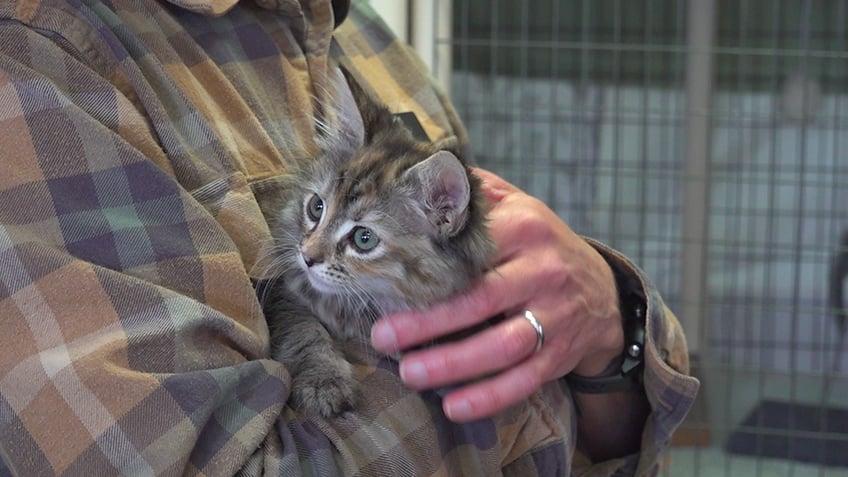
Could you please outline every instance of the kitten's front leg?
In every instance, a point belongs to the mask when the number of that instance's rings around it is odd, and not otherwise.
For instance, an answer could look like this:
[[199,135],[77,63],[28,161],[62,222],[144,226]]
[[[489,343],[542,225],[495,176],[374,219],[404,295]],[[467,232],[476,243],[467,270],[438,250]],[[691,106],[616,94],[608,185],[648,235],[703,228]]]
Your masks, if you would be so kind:
[[[295,406],[302,409],[311,414],[319,414],[325,417],[332,417],[352,408],[355,400],[355,387],[352,367],[329,342],[323,342],[323,347],[316,341],[315,349],[310,350],[298,359],[299,363],[295,367],[293,378],[292,398]],[[287,359],[284,353],[280,353],[280,359]]]
[[278,307],[273,316],[269,316],[269,321],[274,322],[272,329],[272,357],[286,365],[292,377],[291,398],[295,407],[302,409],[308,413],[331,417],[352,408],[355,398],[355,385],[352,366],[335,347],[332,338],[318,319],[303,309],[293,310],[283,313]]

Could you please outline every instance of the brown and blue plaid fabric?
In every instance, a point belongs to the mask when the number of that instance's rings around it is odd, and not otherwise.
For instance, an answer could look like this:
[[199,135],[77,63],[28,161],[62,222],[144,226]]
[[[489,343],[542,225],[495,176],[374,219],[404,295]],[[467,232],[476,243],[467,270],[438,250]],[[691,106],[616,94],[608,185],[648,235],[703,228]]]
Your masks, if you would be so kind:
[[[365,476],[460,475],[605,475],[653,472],[671,434],[692,404],[698,383],[684,375],[686,348],[676,320],[633,266],[608,249],[608,259],[624,264],[650,296],[650,343],[645,385],[654,410],[644,432],[642,454],[590,466],[575,453],[573,404],[562,383],[550,383],[537,396],[494,418],[463,425],[449,423],[441,413],[439,392],[414,393],[400,383],[395,362],[351,343],[363,394],[357,411],[332,420],[309,418],[286,406],[290,377],[281,365],[268,359],[268,331],[250,280],[269,232],[255,197],[273,190],[292,163],[315,156],[313,108],[331,57],[336,57],[374,94],[396,111],[413,111],[432,140],[454,135],[464,142],[464,131],[446,99],[431,84],[418,61],[388,31],[364,2],[355,3],[343,25],[334,31],[334,8],[327,0],[0,0],[0,417],[0,457],[14,476],[192,475],[361,475]],[[336,15],[347,6],[337,1]]]

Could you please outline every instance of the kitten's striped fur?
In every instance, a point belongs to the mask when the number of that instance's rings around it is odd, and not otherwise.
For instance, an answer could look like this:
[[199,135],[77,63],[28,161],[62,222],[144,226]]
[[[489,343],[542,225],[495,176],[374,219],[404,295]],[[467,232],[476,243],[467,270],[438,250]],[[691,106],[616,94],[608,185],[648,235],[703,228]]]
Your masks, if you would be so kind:
[[[368,339],[375,318],[395,311],[425,307],[464,290],[488,268],[494,249],[485,225],[486,204],[478,182],[452,148],[417,140],[386,108],[373,102],[348,76],[352,97],[341,94],[332,112],[339,126],[333,129],[326,121],[318,124],[323,155],[295,174],[290,198],[272,218],[273,258],[280,275],[269,283],[263,303],[272,333],[272,356],[286,364],[293,376],[293,400],[309,412],[332,416],[353,404],[354,390],[350,366],[332,344],[334,339]],[[349,114],[354,103],[362,118]]]

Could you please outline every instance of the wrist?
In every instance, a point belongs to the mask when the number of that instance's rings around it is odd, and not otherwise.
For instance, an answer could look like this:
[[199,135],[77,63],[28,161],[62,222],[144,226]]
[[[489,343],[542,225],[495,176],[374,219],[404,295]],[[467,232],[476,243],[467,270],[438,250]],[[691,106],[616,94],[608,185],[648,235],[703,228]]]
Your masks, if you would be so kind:
[[622,352],[625,343],[622,313],[622,303],[620,299],[620,288],[614,267],[599,251],[597,257],[599,264],[598,270],[602,272],[607,306],[600,318],[606,323],[606,328],[594,343],[590,352],[581,359],[571,372],[586,377],[599,377],[614,374],[617,369],[615,364],[620,364]]
[[617,319],[612,329],[614,339],[610,340],[601,350],[583,359],[566,378],[573,391],[581,393],[608,393],[641,388],[645,341],[647,302],[642,288],[632,286],[633,278],[613,260],[608,262],[615,278],[615,288],[618,293]]
[[624,358],[623,350],[625,345],[624,330],[620,316],[610,325],[609,337],[601,341],[606,344],[599,350],[584,357],[572,371],[575,374],[586,377],[603,377],[613,375],[617,373]]
[[576,370],[566,376],[566,380],[575,392],[595,394],[615,392],[634,389],[642,387],[642,377],[645,342],[645,308],[641,305],[633,305],[633,316],[628,318],[624,324],[624,345],[621,353],[610,361],[606,369],[595,375],[582,375]]

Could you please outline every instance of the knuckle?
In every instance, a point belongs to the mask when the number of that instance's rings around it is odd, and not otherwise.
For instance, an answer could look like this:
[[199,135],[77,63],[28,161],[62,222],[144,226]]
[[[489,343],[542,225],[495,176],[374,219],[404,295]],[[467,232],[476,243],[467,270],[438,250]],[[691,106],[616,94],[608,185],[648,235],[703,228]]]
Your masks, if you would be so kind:
[[543,376],[547,374],[552,362],[551,354],[543,349],[539,353],[535,353],[528,359],[514,369],[519,381],[516,386],[519,389],[523,389],[526,395],[532,394],[536,390],[547,380]]
[[484,283],[484,285],[476,289],[471,293],[466,296],[466,306],[469,308],[465,311],[471,315],[490,316],[495,314],[498,310],[498,305],[497,300],[498,292],[495,284],[489,283]]
[[513,373],[510,379],[510,385],[501,397],[501,405],[506,406],[512,404],[526,398],[534,393],[540,387],[542,382],[532,370],[523,369],[521,372]]
[[479,401],[483,406],[485,408],[491,410],[497,410],[503,408],[505,405],[505,400],[501,394],[497,389],[491,387],[487,387],[481,390]]
[[519,371],[515,370],[506,372],[487,385],[479,387],[475,392],[474,401],[478,410],[484,413],[496,412],[516,403],[532,395],[543,383],[541,377],[532,369],[523,368]]
[[535,235],[548,229],[547,222],[544,216],[534,204],[528,204],[517,217],[515,224],[520,229],[525,232],[531,232]]
[[512,326],[507,327],[503,332],[499,334],[498,349],[504,361],[511,363],[527,355],[532,344],[530,340],[530,333],[526,330],[522,330],[523,327],[532,328],[523,319],[519,319],[519,322]]
[[554,250],[547,250],[543,252],[539,261],[538,271],[543,282],[548,284],[561,285],[568,281],[571,273],[568,267],[564,262],[558,251]]
[[532,393],[542,385],[542,381],[540,377],[536,372],[528,371],[520,375],[522,381],[519,388],[524,390],[524,393],[528,395]]

